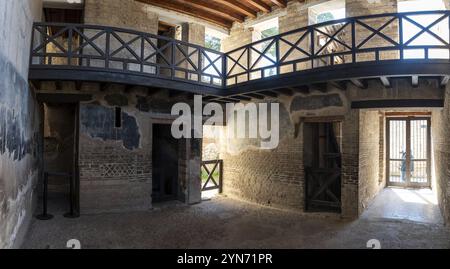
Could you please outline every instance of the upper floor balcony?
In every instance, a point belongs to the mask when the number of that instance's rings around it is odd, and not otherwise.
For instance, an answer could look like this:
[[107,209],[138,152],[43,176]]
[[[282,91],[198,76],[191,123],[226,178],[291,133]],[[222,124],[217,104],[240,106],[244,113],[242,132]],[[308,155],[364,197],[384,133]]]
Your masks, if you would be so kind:
[[105,26],[44,23],[34,23],[30,64],[30,80],[94,81],[129,84],[185,91],[218,97],[240,97],[257,92],[289,88],[327,82],[340,83],[350,81],[363,88],[365,79],[378,79],[388,88],[392,77],[410,77],[414,87],[419,77],[437,77],[442,85],[446,84],[450,75],[450,11],[423,12],[382,14],[349,18],[308,26],[267,38],[224,53],[174,39],[136,31]]

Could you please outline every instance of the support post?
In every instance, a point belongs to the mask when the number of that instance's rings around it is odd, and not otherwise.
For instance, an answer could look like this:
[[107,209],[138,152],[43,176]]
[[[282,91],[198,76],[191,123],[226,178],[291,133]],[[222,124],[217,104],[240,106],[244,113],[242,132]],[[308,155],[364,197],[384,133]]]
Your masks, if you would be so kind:
[[53,218],[53,215],[47,213],[48,192],[48,177],[49,175],[46,171],[44,174],[44,178],[43,195],[43,211],[41,215],[36,216],[37,219],[42,220],[49,220]]

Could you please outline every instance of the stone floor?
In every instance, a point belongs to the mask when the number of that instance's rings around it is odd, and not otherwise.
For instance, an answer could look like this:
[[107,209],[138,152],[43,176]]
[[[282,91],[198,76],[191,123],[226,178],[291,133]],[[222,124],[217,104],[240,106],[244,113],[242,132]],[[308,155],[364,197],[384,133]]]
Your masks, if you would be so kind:
[[[65,219],[58,213],[51,221],[42,221],[34,220],[23,248],[65,248],[67,240],[78,239],[83,248],[366,248],[367,241],[371,239],[379,239],[382,248],[450,248],[450,228],[444,226],[433,198],[428,197],[429,192],[423,191],[386,189],[380,194],[362,217],[356,221],[344,221],[333,215],[329,216],[306,215],[302,213],[274,209],[235,200],[225,197],[217,197],[194,206],[189,206],[174,202],[163,204],[148,212],[139,212],[112,214],[83,215],[77,219]],[[431,199],[429,204],[427,197]]]

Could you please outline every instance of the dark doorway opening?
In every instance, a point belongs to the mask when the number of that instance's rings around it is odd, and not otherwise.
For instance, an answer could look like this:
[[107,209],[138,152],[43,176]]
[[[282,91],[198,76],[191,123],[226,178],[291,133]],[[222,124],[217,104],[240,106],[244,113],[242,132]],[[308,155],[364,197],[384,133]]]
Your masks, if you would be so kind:
[[44,118],[43,123],[43,174],[43,178],[47,178],[49,210],[57,213],[66,212],[72,217],[79,215],[79,193],[78,160],[78,140],[79,136],[78,129],[78,103],[66,103],[62,104],[50,103],[43,103],[43,114]]
[[179,172],[180,140],[174,138],[171,133],[171,124],[153,124],[153,136],[152,159],[153,166],[152,169],[152,202],[160,202],[172,200],[177,200],[179,195]]
[[305,188],[306,197],[305,210],[311,212],[341,212],[341,124],[338,122],[321,122],[319,123],[304,123],[304,165],[306,181]]

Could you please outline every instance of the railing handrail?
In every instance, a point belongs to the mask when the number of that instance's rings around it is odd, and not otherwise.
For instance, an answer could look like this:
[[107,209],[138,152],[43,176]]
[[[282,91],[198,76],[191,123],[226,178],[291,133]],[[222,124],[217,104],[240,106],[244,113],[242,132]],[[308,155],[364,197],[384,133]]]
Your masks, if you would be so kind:
[[[35,52],[35,45],[31,46],[32,56],[44,58],[67,57],[68,63],[74,58],[91,60],[120,61],[124,66],[124,70],[129,71],[125,65],[138,64],[142,72],[144,66],[152,65],[157,69],[157,73],[151,76],[161,76],[160,69],[172,69],[171,79],[173,79],[205,84],[199,76],[208,76],[210,80],[209,85],[225,89],[230,86],[227,80],[236,80],[231,85],[239,85],[238,76],[247,75],[249,82],[251,73],[260,72],[261,78],[265,77],[264,70],[277,68],[276,75],[280,75],[280,65],[296,64],[311,61],[311,69],[319,67],[313,62],[318,59],[328,59],[332,66],[335,60],[341,61],[335,57],[342,58],[347,55],[351,55],[351,61],[343,60],[345,64],[356,63],[357,54],[366,53],[374,53],[375,61],[381,61],[386,60],[379,57],[383,51],[399,50],[399,60],[404,60],[404,52],[408,49],[423,49],[426,60],[431,60],[428,53],[434,49],[448,49],[450,54],[450,36],[445,38],[434,33],[434,37],[443,45],[410,45],[413,41],[418,39],[422,34],[433,31],[431,25],[437,25],[447,18],[450,30],[450,10],[445,10],[376,14],[344,18],[311,25],[295,29],[270,37],[265,38],[239,47],[226,52],[219,51],[172,38],[130,29],[91,24],[52,23],[34,22],[33,31],[39,27],[57,27],[69,32],[71,36],[75,30],[87,30],[104,31],[111,42],[110,35],[117,33],[134,35],[142,38],[142,45],[145,39],[163,40],[171,43],[172,51],[179,45],[198,50],[199,55],[203,53],[204,61],[210,62],[207,68],[203,67],[200,55],[194,71],[180,66],[172,52],[169,66],[158,62],[148,62],[150,57],[144,57],[144,53],[134,53],[140,57],[128,58],[116,58],[117,51],[112,51],[107,44],[104,55],[87,57],[83,55],[74,55],[73,50],[73,44],[69,46],[68,52],[62,53]],[[308,36],[299,38],[300,44],[304,38],[308,42],[304,48],[299,45],[299,41],[288,44],[289,50],[296,49],[302,51],[307,57],[288,61],[286,55],[281,56],[281,42],[286,41],[288,36],[304,32]],[[267,45],[264,51],[259,51],[255,62],[251,63],[249,55],[245,63],[239,64],[240,58],[233,59],[232,54],[244,50],[249,54],[261,43]],[[341,27],[335,34],[326,34],[326,44],[321,46],[314,45],[317,40],[316,35],[322,27],[333,26]],[[418,34],[403,41],[403,24],[405,20],[413,24],[422,26]],[[422,16],[424,15],[442,15],[429,25],[421,25],[420,22],[414,20],[414,16]],[[389,46],[363,47],[375,37],[379,37],[390,42]],[[356,41],[358,32],[356,30],[357,25],[362,26],[363,31],[369,31],[371,37],[362,41]],[[383,26],[372,26],[366,21],[378,18],[389,18]],[[398,28],[396,37],[391,37],[381,31],[393,25]],[[268,48],[275,46],[275,56],[270,56],[267,52]],[[185,78],[175,77],[173,73],[180,71],[185,73]],[[198,81],[188,80],[189,74],[199,75]],[[187,61],[192,62],[188,50],[182,53]],[[270,62],[263,66],[256,63],[265,58]],[[330,44],[338,46],[338,51],[325,48]],[[237,63],[244,71],[239,72],[233,70]],[[215,68],[214,74],[210,74],[205,70],[210,67]],[[206,54],[207,52],[215,54],[214,61]],[[221,79],[221,85],[213,84],[215,79]],[[46,40],[44,45],[52,44],[55,40]],[[339,32],[344,33],[345,39],[339,39]],[[118,50],[131,49],[126,45]],[[227,65],[229,60],[233,61],[232,66]],[[157,48],[155,55],[162,54]],[[295,67],[293,72],[300,71]],[[121,41],[122,45],[129,41]],[[87,68],[81,64],[79,68]],[[347,32],[346,27],[352,28]],[[46,63],[40,65],[51,65]],[[106,64],[106,68],[111,68]]]
[[140,31],[127,28],[123,28],[111,26],[107,26],[91,24],[67,23],[56,23],[50,22],[52,23],[40,22],[34,22],[34,26],[39,26],[70,27],[74,27],[87,28],[95,30],[103,30],[108,29],[112,31],[120,32],[125,33],[137,35],[144,35],[153,38],[176,42],[177,43],[191,47],[197,48],[217,54],[224,55],[225,53],[199,45],[180,40],[168,37]]
[[228,55],[237,51],[243,48],[265,42],[272,40],[275,38],[284,36],[289,35],[311,29],[332,25],[340,23],[353,22],[357,20],[363,20],[379,18],[395,16],[400,17],[419,15],[427,15],[446,14],[450,14],[450,10],[437,10],[435,11],[430,11],[408,12],[390,13],[374,14],[361,16],[349,17],[341,19],[333,20],[306,26],[288,31],[269,37],[252,42],[226,52],[224,53]]

